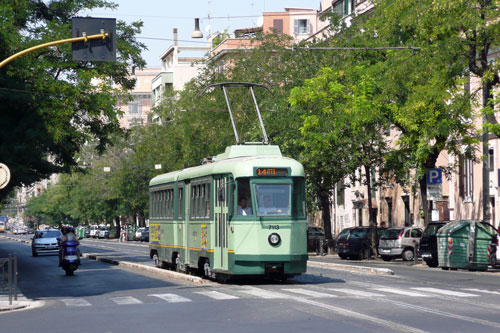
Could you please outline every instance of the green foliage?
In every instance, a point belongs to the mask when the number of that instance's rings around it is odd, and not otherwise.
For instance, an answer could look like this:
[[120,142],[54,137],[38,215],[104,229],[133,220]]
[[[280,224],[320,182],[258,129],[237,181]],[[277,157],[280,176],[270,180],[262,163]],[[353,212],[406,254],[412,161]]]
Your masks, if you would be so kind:
[[[139,54],[144,45],[133,38],[140,30],[142,23],[138,22],[128,25],[118,21],[117,28],[117,62],[105,63],[75,62],[71,60],[71,44],[63,44],[26,54],[9,63],[0,70],[0,105],[2,116],[0,120],[0,154],[2,161],[11,168],[12,179],[7,190],[0,192],[0,198],[5,197],[8,190],[23,184],[30,184],[57,172],[68,172],[78,167],[74,158],[86,141],[97,141],[96,149],[102,152],[107,145],[111,134],[119,132],[117,116],[119,112],[116,106],[117,96],[134,86],[134,80],[129,77],[127,69],[145,65]],[[71,18],[82,11],[95,8],[114,8],[114,4],[99,0],[57,1],[27,1],[7,0],[0,3],[0,58],[4,59],[13,54],[35,45],[71,37]],[[97,87],[94,82],[100,82]]]

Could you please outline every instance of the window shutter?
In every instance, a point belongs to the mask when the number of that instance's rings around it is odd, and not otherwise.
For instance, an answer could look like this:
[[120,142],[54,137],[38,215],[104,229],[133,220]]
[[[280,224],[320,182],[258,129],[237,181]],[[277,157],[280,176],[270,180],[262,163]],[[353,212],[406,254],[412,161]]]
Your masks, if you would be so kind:
[[459,196],[463,198],[464,198],[465,190],[465,183],[464,164],[464,157],[460,156],[459,159]]
[[311,28],[310,21],[308,18],[306,22],[306,31],[307,29],[306,33],[309,34],[311,33]]
[[283,20],[281,19],[274,19],[273,22],[273,26],[276,31],[277,34],[283,34]]
[[294,20],[294,32],[295,34],[299,34],[299,20],[295,19],[297,20]]

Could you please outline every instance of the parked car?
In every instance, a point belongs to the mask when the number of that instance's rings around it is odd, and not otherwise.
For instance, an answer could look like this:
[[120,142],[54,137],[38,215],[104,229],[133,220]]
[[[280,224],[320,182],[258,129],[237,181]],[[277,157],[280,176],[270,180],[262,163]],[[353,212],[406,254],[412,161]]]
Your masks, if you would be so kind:
[[[352,227],[350,228],[343,229],[336,239],[335,249],[341,259],[369,259],[373,254],[372,252],[370,227]],[[376,233],[375,237],[377,247],[381,235],[386,229],[384,228],[376,227]]]
[[99,231],[98,234],[98,238],[101,239],[109,239],[109,228],[105,226],[102,226]]
[[90,237],[95,238],[97,238],[99,234],[100,229],[99,226],[95,225],[91,225],[90,228]]
[[327,253],[328,251],[328,243],[327,245],[325,234],[323,229],[319,227],[308,227],[307,230],[307,251],[310,252],[315,252],[319,253],[320,251],[320,246],[322,243],[323,247],[323,253]]
[[400,257],[406,261],[414,260],[414,254],[418,248],[421,236],[422,236],[422,229],[417,227],[405,227],[403,228],[391,228],[386,230],[381,237],[380,240],[378,249],[382,259],[385,261],[389,261],[395,258]]
[[144,231],[141,234],[140,241],[143,242],[149,242],[149,227],[146,227]]
[[141,239],[142,234],[145,230],[145,228],[143,227],[137,229],[134,235],[134,240],[136,241],[140,241]]
[[29,227],[25,230],[27,230],[27,234],[34,234],[34,229],[30,227]]
[[58,244],[58,240],[62,235],[60,231],[56,229],[49,229],[47,230],[37,231],[34,235],[32,239],[32,256],[35,257],[41,254],[57,254],[59,250]]
[[91,237],[90,234],[90,228],[88,227],[86,227],[84,233],[85,238],[89,238]]
[[426,263],[430,267],[438,267],[438,261],[437,234],[438,230],[446,224],[446,222],[430,222],[424,230],[422,236],[420,240],[419,251],[422,258]]

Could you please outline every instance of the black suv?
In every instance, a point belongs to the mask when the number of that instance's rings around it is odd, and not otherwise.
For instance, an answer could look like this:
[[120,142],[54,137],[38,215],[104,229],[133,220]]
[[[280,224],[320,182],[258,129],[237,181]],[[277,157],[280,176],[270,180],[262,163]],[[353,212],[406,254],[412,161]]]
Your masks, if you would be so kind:
[[[338,236],[336,242],[336,251],[341,259],[368,259],[372,257],[370,227],[351,227],[343,230]],[[376,247],[377,249],[380,237],[387,228],[376,227]]]
[[438,265],[437,235],[439,229],[441,229],[447,222],[430,222],[426,227],[420,240],[420,254],[422,258],[426,263],[430,267],[437,267]]

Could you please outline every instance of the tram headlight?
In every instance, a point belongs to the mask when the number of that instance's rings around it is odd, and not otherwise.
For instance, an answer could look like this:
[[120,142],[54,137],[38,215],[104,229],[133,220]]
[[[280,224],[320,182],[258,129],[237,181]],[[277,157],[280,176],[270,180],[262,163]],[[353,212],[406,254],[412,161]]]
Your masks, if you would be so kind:
[[271,245],[275,246],[279,244],[281,240],[280,236],[276,233],[271,233],[273,234],[269,235],[268,240]]

